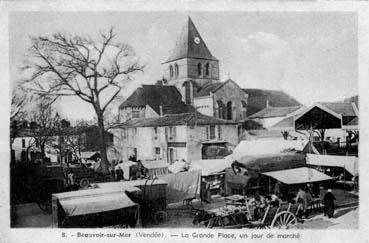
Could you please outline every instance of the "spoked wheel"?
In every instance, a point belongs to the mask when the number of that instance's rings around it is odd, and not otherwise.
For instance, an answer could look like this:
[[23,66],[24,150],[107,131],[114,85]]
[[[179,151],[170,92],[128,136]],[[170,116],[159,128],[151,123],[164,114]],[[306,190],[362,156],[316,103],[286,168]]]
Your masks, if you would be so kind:
[[166,222],[167,220],[167,213],[164,211],[157,211],[154,215],[154,220],[156,224],[160,224]]
[[89,188],[88,187],[90,183],[88,178],[82,178],[79,183],[79,186],[83,189]]
[[274,218],[271,224],[271,227],[275,228],[284,229],[288,229],[297,225],[297,220],[296,216],[292,213],[287,211],[285,211],[277,214]]

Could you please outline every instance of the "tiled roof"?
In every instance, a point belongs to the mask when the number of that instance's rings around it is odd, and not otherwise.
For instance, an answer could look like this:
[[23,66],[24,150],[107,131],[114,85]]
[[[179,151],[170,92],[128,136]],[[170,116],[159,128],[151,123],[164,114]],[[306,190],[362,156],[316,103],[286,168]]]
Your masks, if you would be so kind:
[[286,116],[297,110],[301,108],[301,106],[293,106],[289,107],[269,107],[265,108],[258,112],[250,116],[249,118],[264,118],[281,117]]
[[200,113],[181,113],[183,114],[166,115],[162,117],[154,118],[143,118],[133,119],[117,125],[117,128],[122,127],[153,127],[168,126],[191,125],[213,125],[232,124],[236,124],[236,122],[216,118],[204,115]]
[[158,114],[160,114],[160,106],[163,106],[163,114],[173,114],[190,112],[195,111],[193,107],[184,103],[181,95],[175,86],[159,85],[142,85],[142,87],[137,89],[118,107],[121,109],[127,107],[143,107],[148,105]]
[[278,122],[274,125],[273,124],[272,128],[294,128],[294,118],[293,116],[289,116]]
[[221,88],[225,83],[226,82],[210,82],[198,88],[198,90],[194,93],[195,97],[198,97],[209,96],[211,92],[213,93],[217,90]]
[[[188,19],[181,32],[177,40],[174,48],[172,52],[165,62],[168,62],[184,58],[196,58],[212,60],[217,60],[211,53],[197,30],[190,17]],[[196,42],[194,41],[196,37]]]
[[266,106],[267,101],[269,101],[270,106],[277,107],[281,107],[298,106],[302,104],[289,95],[282,91],[274,90],[252,89],[243,89],[248,95],[248,103],[247,116],[249,116],[265,108]]

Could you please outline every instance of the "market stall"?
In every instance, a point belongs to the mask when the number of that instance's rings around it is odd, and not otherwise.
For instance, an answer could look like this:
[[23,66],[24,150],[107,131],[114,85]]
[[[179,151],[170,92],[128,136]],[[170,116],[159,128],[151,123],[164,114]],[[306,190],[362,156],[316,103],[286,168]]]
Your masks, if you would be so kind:
[[141,162],[143,167],[146,169],[146,178],[153,179],[151,178],[156,178],[161,175],[167,174],[168,172],[168,165],[165,161],[161,160],[154,160],[152,161],[143,161]]
[[92,189],[52,194],[52,223],[53,227],[99,227],[119,225],[122,227],[127,226],[134,227],[140,224],[140,209],[139,205],[131,200],[121,188],[106,189]]

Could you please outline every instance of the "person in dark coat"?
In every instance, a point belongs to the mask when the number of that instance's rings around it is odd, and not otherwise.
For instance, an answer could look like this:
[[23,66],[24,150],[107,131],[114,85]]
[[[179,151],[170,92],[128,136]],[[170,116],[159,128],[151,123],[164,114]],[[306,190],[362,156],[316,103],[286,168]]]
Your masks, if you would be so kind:
[[325,194],[323,199],[324,209],[324,215],[327,216],[329,217],[327,218],[332,218],[334,214],[335,205],[334,200],[336,200],[336,199],[332,193],[332,190],[330,189],[329,188],[326,194]]
[[124,174],[122,173],[124,173],[122,169],[120,167],[115,170],[116,180],[119,181],[124,179]]

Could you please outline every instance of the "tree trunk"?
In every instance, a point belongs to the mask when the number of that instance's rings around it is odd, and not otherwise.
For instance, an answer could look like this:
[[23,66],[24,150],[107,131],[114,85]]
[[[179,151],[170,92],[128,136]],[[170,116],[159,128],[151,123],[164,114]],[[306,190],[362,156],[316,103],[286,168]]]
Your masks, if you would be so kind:
[[107,153],[105,135],[105,130],[104,125],[103,112],[99,111],[97,113],[98,123],[99,133],[100,143],[100,147],[101,165],[101,169],[103,174],[109,174],[108,164]]

